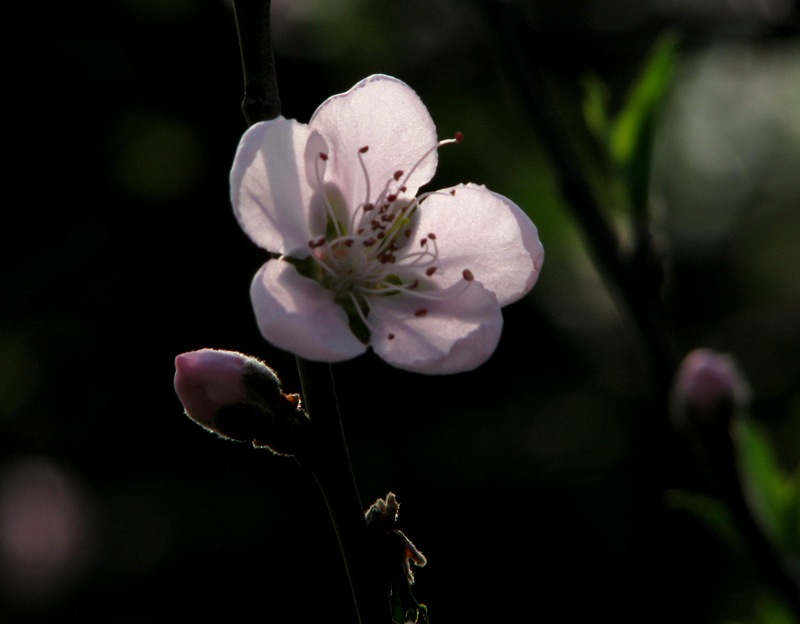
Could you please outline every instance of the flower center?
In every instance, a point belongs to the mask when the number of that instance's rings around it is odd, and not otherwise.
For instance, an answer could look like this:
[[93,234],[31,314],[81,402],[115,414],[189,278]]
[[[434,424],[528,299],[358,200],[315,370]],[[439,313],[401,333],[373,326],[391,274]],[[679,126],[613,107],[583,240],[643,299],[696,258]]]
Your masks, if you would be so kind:
[[[364,200],[352,209],[346,205],[340,189],[336,185],[324,182],[321,167],[328,159],[328,154],[320,153],[316,162],[316,180],[325,207],[327,224],[326,235],[309,241],[311,256],[319,268],[319,281],[335,293],[338,302],[355,312],[368,328],[366,314],[369,310],[369,297],[404,293],[422,299],[440,298],[432,292],[436,287],[430,278],[441,269],[436,233],[431,232],[419,239],[412,240],[419,209],[426,198],[435,193],[424,193],[416,197],[408,197],[406,184],[410,176],[432,152],[442,145],[462,142],[461,132],[455,138],[442,141],[423,154],[408,172],[397,169],[375,196],[365,160],[370,146],[362,146],[356,154],[364,177],[366,190]],[[469,269],[464,269],[462,274],[467,286],[474,278]],[[428,309],[421,307],[416,312],[417,316],[424,316]]]

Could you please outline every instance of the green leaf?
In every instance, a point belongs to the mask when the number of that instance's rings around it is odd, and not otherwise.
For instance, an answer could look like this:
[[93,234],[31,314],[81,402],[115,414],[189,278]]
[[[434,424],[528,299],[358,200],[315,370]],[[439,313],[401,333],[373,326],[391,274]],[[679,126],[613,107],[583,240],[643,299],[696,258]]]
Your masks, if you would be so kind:
[[645,214],[647,208],[654,133],[660,107],[670,86],[674,71],[678,39],[673,33],[667,33],[657,41],[641,73],[632,88],[624,106],[612,122],[609,131],[609,148],[612,159],[622,172],[629,192],[630,201],[635,214]]
[[733,518],[730,512],[723,502],[718,499],[684,489],[677,489],[668,492],[665,503],[670,508],[686,512],[699,519],[725,544],[733,550],[740,550],[742,544],[740,534]]
[[610,118],[608,108],[608,88],[601,78],[593,74],[582,77],[583,97],[582,105],[583,115],[587,126],[599,143],[604,146],[608,145],[610,126]]
[[752,420],[743,419],[737,432],[740,452],[740,466],[749,498],[754,508],[754,512],[764,525],[765,529],[780,549],[800,553],[800,490],[796,473],[793,478],[785,474],[780,466],[767,436]]

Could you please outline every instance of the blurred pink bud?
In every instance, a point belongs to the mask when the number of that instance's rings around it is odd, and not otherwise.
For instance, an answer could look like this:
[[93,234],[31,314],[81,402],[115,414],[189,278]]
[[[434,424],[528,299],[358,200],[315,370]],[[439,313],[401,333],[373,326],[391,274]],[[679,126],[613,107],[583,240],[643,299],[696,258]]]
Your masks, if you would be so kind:
[[244,403],[246,396],[244,377],[248,361],[252,359],[240,353],[220,350],[203,349],[198,351],[187,352],[177,356],[175,362],[176,372],[174,380],[175,390],[183,405],[188,416],[204,427],[215,430],[214,422],[217,411],[224,407]]
[[733,358],[725,354],[721,354],[709,349],[696,349],[686,356],[678,369],[674,389],[674,394],[676,417],[682,422],[688,416],[694,419],[699,419],[706,425],[717,424],[720,419],[728,420],[736,408],[746,404],[749,394],[748,387]]

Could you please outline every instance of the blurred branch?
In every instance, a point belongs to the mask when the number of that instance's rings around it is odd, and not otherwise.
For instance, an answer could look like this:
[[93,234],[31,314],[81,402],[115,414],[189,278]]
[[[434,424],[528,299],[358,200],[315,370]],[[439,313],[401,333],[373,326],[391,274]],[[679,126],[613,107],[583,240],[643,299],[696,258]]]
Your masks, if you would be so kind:
[[520,85],[520,93],[552,162],[564,196],[582,229],[596,262],[621,298],[643,341],[653,368],[653,373],[660,392],[665,396],[677,366],[677,360],[665,323],[659,299],[661,280],[659,264],[655,261],[646,224],[637,228],[637,247],[629,256],[623,253],[617,236],[606,218],[580,165],[580,159],[548,90],[540,66],[526,52],[525,43],[527,36],[519,30],[525,21],[511,2],[492,2],[485,13],[491,15],[499,32],[497,40],[503,42],[501,53],[507,57],[503,61],[512,69],[514,82]]

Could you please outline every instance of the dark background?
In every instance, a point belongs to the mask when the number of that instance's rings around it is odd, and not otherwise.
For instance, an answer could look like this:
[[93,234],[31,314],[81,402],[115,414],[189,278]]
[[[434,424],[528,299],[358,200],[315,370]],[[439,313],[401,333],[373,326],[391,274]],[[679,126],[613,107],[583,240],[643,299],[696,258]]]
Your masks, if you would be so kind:
[[[16,2],[10,10],[5,65],[5,193],[0,250],[0,622],[104,622],[235,621],[251,618],[267,622],[354,621],[350,596],[332,527],[314,483],[289,460],[212,437],[186,418],[172,388],[174,355],[206,346],[257,354],[278,370],[288,391],[299,390],[292,356],[271,348],[258,334],[248,298],[249,280],[266,257],[238,228],[228,200],[228,170],[245,124],[240,111],[242,80],[233,14],[226,2],[207,0],[124,0],[113,2]],[[538,225],[547,253],[542,278],[529,296],[505,310],[506,329],[495,357],[477,371],[444,378],[405,374],[370,356],[334,367],[354,467],[365,504],[393,490],[401,502],[400,526],[430,560],[414,588],[435,622],[586,621],[771,622],[760,582],[748,556],[671,502],[674,488],[705,486],[678,446],[653,434],[665,410],[651,399],[647,361],[629,319],[618,311],[569,216],[493,24],[493,5],[481,2],[274,1],[277,72],[285,116],[307,121],[318,104],[373,72],[396,75],[420,93],[444,137],[464,131],[465,144],[442,151],[435,188],[463,181],[480,182],[518,202]],[[690,2],[542,2],[519,4],[528,52],[543,64],[550,87],[596,181],[601,168],[580,117],[580,82],[590,73],[607,80],[612,106],[619,105],[651,45],[668,25],[685,35],[678,70],[656,145],[652,192],[656,238],[667,259],[666,307],[678,349],[708,346],[735,354],[753,387],[752,417],[764,426],[786,471],[796,470],[800,453],[800,178],[800,56],[797,3],[786,1],[704,3],[700,12]],[[625,214],[612,211],[624,235]]]

